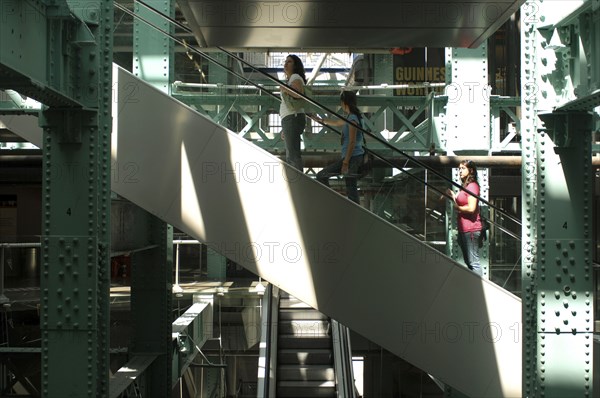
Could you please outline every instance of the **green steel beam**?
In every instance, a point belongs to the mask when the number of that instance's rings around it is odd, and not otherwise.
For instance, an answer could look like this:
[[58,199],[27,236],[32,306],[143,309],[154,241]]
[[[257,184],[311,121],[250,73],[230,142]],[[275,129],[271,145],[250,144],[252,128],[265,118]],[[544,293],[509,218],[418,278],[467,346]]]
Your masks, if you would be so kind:
[[208,339],[212,337],[213,327],[213,297],[208,295],[201,295],[195,294],[193,297],[193,303],[172,325],[173,350],[172,371],[173,369],[172,383],[173,387],[183,375],[198,354],[199,350]]
[[138,380],[152,363],[157,359],[158,355],[154,354],[143,354],[132,356],[124,366],[123,366],[111,377],[109,393],[109,398],[115,398],[127,396],[122,394],[129,392],[127,391],[134,385],[136,389],[139,385]]
[[[362,94],[359,100],[359,105],[363,111],[368,112],[366,123],[373,133],[393,144],[403,151],[413,151],[428,152],[433,144],[439,153],[447,150],[439,138],[445,129],[445,108],[449,97],[441,95],[429,97],[421,96],[382,96]],[[253,94],[223,95],[223,90],[203,92],[198,94],[182,93],[179,88],[174,97],[195,108],[218,123],[224,123],[230,114],[237,113],[247,124],[234,126],[241,135],[267,150],[280,153],[285,149],[278,133],[265,132],[267,115],[278,112],[279,101],[271,96]],[[517,108],[520,104],[520,98],[490,96],[491,130],[491,147],[496,152],[520,150],[519,132],[520,122],[517,116]],[[312,134],[304,134],[305,151],[339,151],[337,134],[326,128],[322,128]],[[339,97],[335,95],[317,95],[312,98],[328,108],[339,113]],[[391,137],[383,137],[376,126],[383,126],[383,118],[391,118],[395,120],[399,131]],[[515,124],[515,130],[501,135],[501,130],[508,130],[499,124],[502,115]],[[370,146],[373,149],[388,152],[380,143],[373,141]],[[427,118],[417,128],[412,123],[422,114]],[[406,106],[417,110],[406,115],[398,109]]]
[[[432,143],[438,143],[436,147],[443,151],[433,133],[434,124],[440,129],[439,112],[433,112],[432,109],[442,110],[446,100],[445,96],[433,97],[413,97],[361,95],[359,105],[362,110],[369,113],[366,123],[371,130],[381,138],[387,140],[402,150],[429,151]],[[279,101],[271,96],[262,96],[254,94],[223,95],[223,90],[194,94],[177,92],[174,97],[193,107],[219,124],[230,122],[228,126],[263,148],[280,152],[284,150],[283,142],[279,138],[279,133],[270,133],[264,130],[268,114],[278,113]],[[335,151],[339,150],[338,135],[326,128],[312,134],[305,134],[305,150],[316,150]],[[339,106],[339,95],[315,95],[314,99],[333,111],[340,113]],[[397,121],[399,132],[390,137],[383,137],[375,126],[384,126],[383,118]],[[229,116],[235,113],[247,123],[244,125],[232,125]],[[414,121],[423,114],[430,117],[418,127],[413,126]],[[397,108],[406,106],[417,109],[406,116]],[[383,146],[374,140],[370,146],[374,149],[384,150]],[[498,106],[502,106],[502,100],[498,100]]]
[[[104,21],[99,20],[102,13],[97,1],[78,1],[77,12],[71,12],[68,1],[1,0],[0,5],[0,17],[2,21],[0,25],[0,88],[10,88],[50,106],[77,107],[94,107],[99,95],[98,88],[88,76],[96,70],[88,68],[86,64],[92,64],[99,61],[88,57],[94,57],[97,43],[94,34]],[[86,16],[81,19],[77,14]]]

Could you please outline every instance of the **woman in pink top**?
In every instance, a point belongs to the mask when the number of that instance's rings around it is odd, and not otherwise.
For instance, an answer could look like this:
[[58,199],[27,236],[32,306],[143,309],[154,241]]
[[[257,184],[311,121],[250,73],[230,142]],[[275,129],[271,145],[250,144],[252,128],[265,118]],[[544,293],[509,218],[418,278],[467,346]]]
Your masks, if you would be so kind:
[[[480,258],[479,252],[482,229],[482,224],[480,216],[478,200],[476,197],[462,190],[458,194],[448,189],[447,194],[452,197],[456,209],[458,214],[458,243],[462,250],[464,261],[469,269],[481,276],[482,272],[479,258]],[[477,180],[477,170],[475,164],[470,160],[463,160],[459,166],[459,172],[463,188],[478,196],[480,195],[480,187]]]

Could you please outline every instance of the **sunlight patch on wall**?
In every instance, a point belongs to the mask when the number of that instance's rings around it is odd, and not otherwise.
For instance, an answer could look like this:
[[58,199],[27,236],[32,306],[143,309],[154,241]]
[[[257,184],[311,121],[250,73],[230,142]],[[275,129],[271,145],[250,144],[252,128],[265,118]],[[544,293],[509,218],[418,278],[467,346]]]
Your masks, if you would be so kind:
[[[515,314],[521,314],[521,301],[510,302],[512,306],[506,307],[507,302],[503,292],[499,289],[482,289],[484,297],[488,319],[493,315],[494,321],[483,325],[479,325],[473,331],[480,336],[473,336],[480,339],[486,344],[492,344],[496,361],[495,369],[499,372],[498,379],[505,397],[520,396],[521,390],[522,348],[522,325],[518,322],[514,322]],[[508,367],[500,365],[512,362],[513,366]]]
[[184,224],[190,229],[188,232],[200,240],[206,240],[206,229],[204,224],[201,210],[188,157],[188,152],[185,146],[185,142],[181,143],[181,192],[180,200],[181,218]]
[[285,176],[291,173],[281,161],[274,157],[270,160],[256,160],[254,148],[249,147],[251,143],[232,142],[232,140],[242,140],[238,137],[230,135],[230,162],[236,179],[239,196],[250,241],[246,243],[248,248],[245,260],[254,263],[260,275],[270,282],[280,286],[287,283],[289,289],[289,281],[293,279],[296,292],[290,292],[310,305],[316,305],[316,301],[310,261],[303,237],[303,233],[294,204],[294,199],[291,188],[294,181]]

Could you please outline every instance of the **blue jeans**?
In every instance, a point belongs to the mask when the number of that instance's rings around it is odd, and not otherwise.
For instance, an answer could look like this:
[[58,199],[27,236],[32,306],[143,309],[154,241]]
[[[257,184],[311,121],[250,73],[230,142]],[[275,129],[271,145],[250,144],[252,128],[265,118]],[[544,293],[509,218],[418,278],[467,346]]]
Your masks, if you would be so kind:
[[284,138],[286,150],[286,162],[302,172],[303,170],[303,165],[301,157],[301,136],[304,131],[306,123],[306,116],[302,112],[297,114],[289,115],[282,119],[282,129],[284,134]]
[[[360,204],[360,201],[357,186],[357,171],[363,160],[363,155],[361,154],[350,158],[348,174],[344,176],[344,179],[346,187],[346,193],[348,198],[356,203]],[[342,157],[339,160],[327,166],[317,173],[316,180],[329,187],[329,178],[341,174],[343,159]]]
[[482,276],[482,271],[479,258],[479,243],[480,239],[481,231],[475,231],[471,232],[458,232],[458,243],[460,247],[463,254],[463,258],[466,265],[470,270],[481,276]]

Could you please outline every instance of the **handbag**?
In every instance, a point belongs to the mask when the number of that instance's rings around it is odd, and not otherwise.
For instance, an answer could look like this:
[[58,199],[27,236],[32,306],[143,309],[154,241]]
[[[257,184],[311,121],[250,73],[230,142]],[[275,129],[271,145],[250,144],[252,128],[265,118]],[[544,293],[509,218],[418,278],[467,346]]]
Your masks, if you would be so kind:
[[[305,99],[306,98],[298,97],[298,98],[291,95],[286,92],[282,92],[281,96],[283,100],[290,109],[295,113],[299,113],[303,110],[303,113],[316,113],[318,109]],[[312,96],[312,90],[308,86],[304,86],[304,95],[308,97]]]

